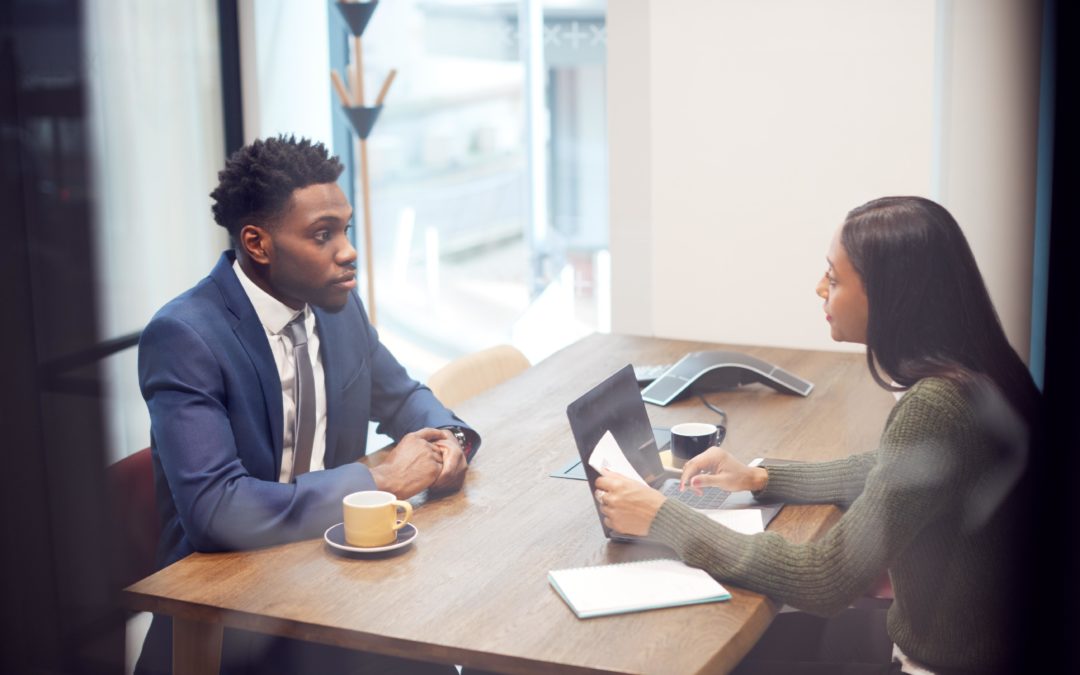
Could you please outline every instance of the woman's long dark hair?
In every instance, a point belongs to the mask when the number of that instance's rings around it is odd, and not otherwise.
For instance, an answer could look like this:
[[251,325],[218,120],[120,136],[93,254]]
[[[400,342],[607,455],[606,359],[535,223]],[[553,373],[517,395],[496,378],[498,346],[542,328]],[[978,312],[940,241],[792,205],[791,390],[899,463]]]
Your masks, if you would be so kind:
[[967,386],[984,377],[991,380],[1032,429],[1037,423],[1039,394],[1027,368],[1007,340],[969,246],[956,221],[944,207],[920,197],[884,197],[855,208],[847,216],[841,234],[842,245],[864,285],[868,301],[867,358],[871,374],[882,387],[897,390],[880,375],[881,370],[904,390],[927,376],[943,377]]

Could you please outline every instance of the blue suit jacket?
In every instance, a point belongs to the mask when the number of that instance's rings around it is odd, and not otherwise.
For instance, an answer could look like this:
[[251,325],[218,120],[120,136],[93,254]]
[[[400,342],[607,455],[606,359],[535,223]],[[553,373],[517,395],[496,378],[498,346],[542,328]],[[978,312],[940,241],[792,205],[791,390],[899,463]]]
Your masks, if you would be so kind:
[[150,412],[156,495],[163,526],[158,562],[165,566],[193,552],[246,549],[314,537],[342,518],[341,497],[355,491],[376,488],[370,471],[356,460],[365,454],[369,419],[380,422],[378,431],[396,439],[421,427],[468,426],[438,402],[430,390],[412,379],[379,340],[354,292],[342,312],[330,313],[315,308],[326,387],[326,470],[303,474],[293,483],[277,483],[282,456],[283,412],[280,380],[265,331],[232,268],[233,252],[225,252],[208,277],[161,309],[143,331],[139,349],[140,386]]

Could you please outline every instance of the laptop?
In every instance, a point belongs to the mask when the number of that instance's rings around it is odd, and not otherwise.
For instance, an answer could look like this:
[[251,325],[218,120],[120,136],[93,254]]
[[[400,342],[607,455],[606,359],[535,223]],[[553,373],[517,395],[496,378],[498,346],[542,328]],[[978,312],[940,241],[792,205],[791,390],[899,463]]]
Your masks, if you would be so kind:
[[[665,470],[632,365],[628,364],[566,407],[568,418],[590,489],[595,492],[595,481],[600,475],[589,463],[589,458],[603,436],[609,431],[625,457],[645,482],[665,495],[698,510],[753,507],[762,509],[763,525],[767,525],[783,505],[757,503],[748,493],[730,493],[717,487],[704,487],[700,496],[691,490],[679,491],[679,472]],[[595,505],[606,536],[613,539],[631,541],[639,538],[617,532],[603,525],[603,516],[599,510],[599,503]]]

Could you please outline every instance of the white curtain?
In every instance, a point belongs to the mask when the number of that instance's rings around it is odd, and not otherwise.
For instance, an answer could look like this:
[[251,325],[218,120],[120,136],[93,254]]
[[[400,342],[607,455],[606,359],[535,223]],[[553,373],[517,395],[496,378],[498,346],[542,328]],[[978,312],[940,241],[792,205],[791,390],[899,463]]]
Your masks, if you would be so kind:
[[[101,340],[140,330],[159,307],[206,275],[228,238],[212,219],[209,196],[224,161],[224,150],[217,17],[215,0],[91,0],[85,3],[88,95],[96,221],[95,238]],[[138,388],[135,348],[103,361],[106,390],[106,415],[111,461],[149,445],[149,420]]]

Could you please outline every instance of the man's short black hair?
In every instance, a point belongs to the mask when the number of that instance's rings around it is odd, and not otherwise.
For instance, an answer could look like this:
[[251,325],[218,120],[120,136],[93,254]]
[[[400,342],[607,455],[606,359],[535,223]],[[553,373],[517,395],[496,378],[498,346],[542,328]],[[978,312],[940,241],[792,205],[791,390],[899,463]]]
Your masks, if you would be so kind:
[[212,209],[215,220],[235,239],[243,225],[248,223],[267,224],[284,213],[294,191],[311,185],[335,182],[344,169],[337,156],[330,156],[324,145],[304,138],[297,140],[294,135],[258,140],[234,152],[218,175],[220,183],[210,195],[214,202]]

